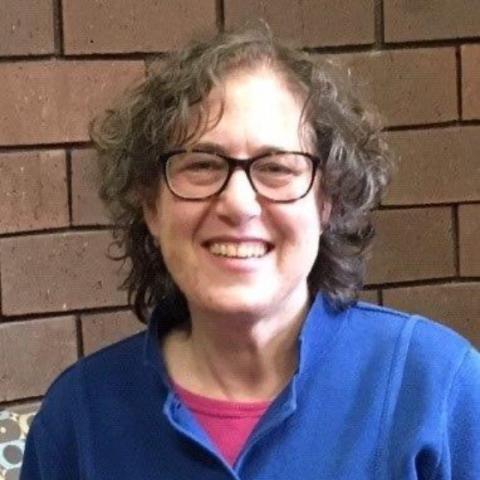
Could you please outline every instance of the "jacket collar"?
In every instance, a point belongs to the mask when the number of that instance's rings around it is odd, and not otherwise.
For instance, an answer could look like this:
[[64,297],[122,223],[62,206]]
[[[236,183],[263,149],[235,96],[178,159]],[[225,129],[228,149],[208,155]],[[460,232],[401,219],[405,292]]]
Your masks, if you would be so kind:
[[[336,310],[324,295],[318,294],[315,298],[302,326],[298,339],[298,350],[299,360],[295,378],[300,376],[318,362],[328,351],[348,316],[349,309],[341,311]],[[169,388],[171,387],[165,365],[159,347],[159,333],[161,325],[169,315],[174,314],[174,306],[167,297],[153,311],[150,318],[145,338],[143,353],[143,363],[153,368],[159,372],[164,384]]]

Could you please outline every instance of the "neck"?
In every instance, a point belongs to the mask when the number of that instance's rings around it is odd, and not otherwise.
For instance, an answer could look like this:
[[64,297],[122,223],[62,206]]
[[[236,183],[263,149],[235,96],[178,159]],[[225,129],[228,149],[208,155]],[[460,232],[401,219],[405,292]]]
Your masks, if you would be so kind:
[[168,370],[174,381],[181,386],[196,393],[214,398],[241,401],[250,401],[271,400],[286,386],[296,369],[298,360],[297,339],[309,306],[307,297],[301,302],[295,302],[279,316],[272,317],[267,315],[255,320],[244,315],[227,316],[207,314],[192,309],[192,327],[190,332],[174,331],[165,339],[163,347]]

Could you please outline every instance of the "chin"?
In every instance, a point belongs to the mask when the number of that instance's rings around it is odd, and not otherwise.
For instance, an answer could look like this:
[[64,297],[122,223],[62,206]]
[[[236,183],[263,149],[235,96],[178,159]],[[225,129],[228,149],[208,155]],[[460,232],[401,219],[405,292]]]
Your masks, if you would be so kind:
[[210,312],[216,315],[241,316],[256,318],[265,315],[271,308],[275,301],[264,289],[258,287],[254,288],[238,287],[230,287],[224,288],[220,288],[210,292],[206,292],[192,302],[192,307],[207,313]]

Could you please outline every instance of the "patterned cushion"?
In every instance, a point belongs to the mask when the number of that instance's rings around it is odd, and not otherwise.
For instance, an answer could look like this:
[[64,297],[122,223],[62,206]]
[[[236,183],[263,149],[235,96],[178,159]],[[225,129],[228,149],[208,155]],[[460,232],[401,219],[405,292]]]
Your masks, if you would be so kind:
[[38,403],[34,404],[10,407],[4,410],[0,410],[0,480],[17,480],[19,477],[20,468],[23,456],[25,441],[31,422],[35,414],[39,407]]

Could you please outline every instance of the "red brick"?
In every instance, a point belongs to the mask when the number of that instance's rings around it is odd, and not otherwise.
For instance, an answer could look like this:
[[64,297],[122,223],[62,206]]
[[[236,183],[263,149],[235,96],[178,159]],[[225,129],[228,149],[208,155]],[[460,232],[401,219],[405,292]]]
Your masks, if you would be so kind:
[[374,12],[374,0],[337,0],[333,2],[326,0],[306,0],[294,2],[287,0],[224,0],[225,27],[229,30],[258,22],[258,18],[262,18],[269,23],[274,33],[283,39],[287,39],[298,46],[314,47],[318,46],[356,44],[366,44],[373,43],[375,39]]
[[385,40],[389,42],[396,42],[443,39],[478,36],[480,32],[480,9],[476,0],[436,0],[435,2],[415,0],[384,0]]
[[424,208],[393,210],[382,210],[375,213],[375,221],[377,236],[374,247],[373,257],[369,263],[368,283],[373,284],[455,276],[454,255],[454,246],[452,236],[452,213],[450,208],[435,208]]
[[366,302],[376,304],[380,303],[379,302],[378,290],[363,290],[360,294],[360,300]]
[[104,0],[63,0],[65,54],[146,52],[165,51],[185,45],[191,38],[216,32],[216,0],[210,0],[137,0],[130,2],[115,2]]
[[463,119],[480,119],[480,45],[466,45],[461,48],[462,66],[462,101]]
[[94,114],[102,110],[129,85],[144,74],[144,64],[140,61],[49,61],[47,62],[21,62],[0,64],[0,77],[2,81],[2,88],[0,92],[0,145],[32,144],[45,143],[76,142],[88,140],[88,124]]
[[33,7],[32,1],[26,0],[2,0],[1,4],[0,29],[0,55],[4,56],[13,55],[25,55],[46,54],[53,53],[54,47],[53,6],[52,0],[36,0]]
[[21,398],[43,395],[46,389],[56,376],[69,365],[77,360],[77,349],[75,320],[73,316],[55,318],[4,323],[0,325],[0,350],[2,354],[2,362],[0,362],[0,401],[9,401]]
[[458,212],[459,224],[460,261],[460,274],[463,276],[480,276],[480,204],[473,204],[471,205],[461,205]]
[[480,126],[440,129],[420,131],[405,131],[389,132],[387,139],[398,160],[398,169],[384,204],[406,205],[411,204],[456,202],[480,200]]
[[446,324],[468,338],[480,349],[480,321],[479,317],[480,307],[480,283],[459,283],[401,288],[384,290],[383,295],[384,303],[395,308],[423,315]]
[[423,124],[450,121],[458,118],[457,106],[456,65],[455,52],[454,48],[439,48],[435,49],[416,49],[350,54],[328,55],[329,58],[350,69],[354,84],[360,96],[374,104],[378,109],[387,126]]
[[90,149],[72,151],[72,218],[73,224],[78,225],[106,224],[110,223],[103,205],[98,195],[99,178],[95,151]]
[[65,311],[73,309],[121,305],[126,304],[126,294],[117,290],[121,279],[118,272],[120,265],[106,257],[108,247],[111,242],[110,231],[84,232],[9,238],[0,241],[2,292],[2,306],[4,315],[15,315],[33,312]]
[[146,326],[139,321],[131,311],[117,311],[117,312],[94,314],[87,314],[81,316],[84,351],[86,355],[98,350],[101,348],[144,330]]
[[65,152],[61,151],[47,151],[43,152],[0,153],[0,233],[4,233],[67,226],[69,222],[68,205],[68,197],[66,179]]

